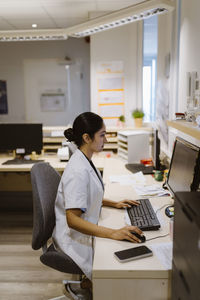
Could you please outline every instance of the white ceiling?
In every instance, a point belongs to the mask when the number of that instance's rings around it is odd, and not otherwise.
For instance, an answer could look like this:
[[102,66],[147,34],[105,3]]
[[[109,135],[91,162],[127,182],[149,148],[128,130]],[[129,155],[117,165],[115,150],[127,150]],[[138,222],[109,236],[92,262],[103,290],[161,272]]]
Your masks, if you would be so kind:
[[4,0],[0,0],[0,31],[9,30],[19,30],[32,29],[31,25],[35,22],[38,26],[37,29],[51,29],[66,28],[89,20],[90,18],[106,12],[110,12],[138,3],[142,2],[142,0],[70,0]]

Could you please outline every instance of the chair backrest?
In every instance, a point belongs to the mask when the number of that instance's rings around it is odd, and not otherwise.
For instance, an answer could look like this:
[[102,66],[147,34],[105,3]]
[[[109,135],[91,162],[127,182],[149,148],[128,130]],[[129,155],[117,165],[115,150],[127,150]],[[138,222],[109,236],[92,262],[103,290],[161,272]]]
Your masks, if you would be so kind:
[[54,208],[57,191],[61,176],[56,170],[47,163],[43,162],[38,162],[32,167],[31,172],[31,178],[33,201],[33,223],[32,244],[32,248],[35,250],[39,249],[45,245],[48,240],[52,235],[53,230],[55,225],[55,213]]

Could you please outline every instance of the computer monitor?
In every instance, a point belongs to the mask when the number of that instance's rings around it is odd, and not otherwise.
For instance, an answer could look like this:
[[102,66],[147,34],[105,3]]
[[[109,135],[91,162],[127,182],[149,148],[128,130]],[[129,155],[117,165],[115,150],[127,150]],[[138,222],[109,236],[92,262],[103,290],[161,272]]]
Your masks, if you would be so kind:
[[200,160],[200,151],[199,147],[192,144],[188,142],[183,139],[177,137],[175,141],[169,170],[166,185],[171,192],[173,197],[176,192],[181,191],[195,191],[198,189],[200,180],[200,172],[199,168]]
[[43,146],[43,143],[42,124],[30,123],[3,123],[5,124],[0,124],[0,151],[3,152],[8,151],[15,150],[17,154],[21,154],[22,156],[28,154],[29,154],[33,151],[40,154]]
[[161,166],[160,159],[160,140],[158,136],[158,130],[156,129],[154,129],[153,136],[153,142],[152,153],[153,165],[155,170],[160,170]]

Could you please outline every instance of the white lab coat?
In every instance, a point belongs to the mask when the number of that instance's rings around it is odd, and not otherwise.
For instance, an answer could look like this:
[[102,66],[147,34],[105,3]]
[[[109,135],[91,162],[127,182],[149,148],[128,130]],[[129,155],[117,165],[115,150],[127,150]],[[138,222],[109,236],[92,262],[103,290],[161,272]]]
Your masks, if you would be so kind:
[[[79,208],[86,211],[80,216],[84,219],[95,224],[98,223],[103,197],[103,188],[101,183],[94,170],[85,156],[78,148],[70,159],[63,174],[59,185],[55,204],[56,224],[53,233],[53,240],[56,247],[71,257],[74,262],[78,265],[89,279],[91,279],[92,275],[93,252],[92,237],[81,233],[73,229],[69,228],[66,218],[66,210],[72,208]],[[100,177],[101,177],[100,173],[97,169]]]

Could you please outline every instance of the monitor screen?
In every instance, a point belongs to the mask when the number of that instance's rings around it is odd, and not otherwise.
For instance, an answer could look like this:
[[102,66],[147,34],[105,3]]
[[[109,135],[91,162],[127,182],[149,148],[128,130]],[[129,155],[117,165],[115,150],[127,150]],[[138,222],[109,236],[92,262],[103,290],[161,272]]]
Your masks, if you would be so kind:
[[42,124],[28,123],[3,123],[5,124],[0,124],[0,151],[7,151],[21,149],[22,152],[24,148],[24,154],[29,154],[33,151],[40,153],[42,149],[43,145],[43,143]]
[[174,145],[168,176],[166,184],[170,191],[174,194],[179,191],[189,191],[196,190],[199,185],[199,170],[197,170],[199,165],[199,147],[192,144],[180,138],[176,138]]

